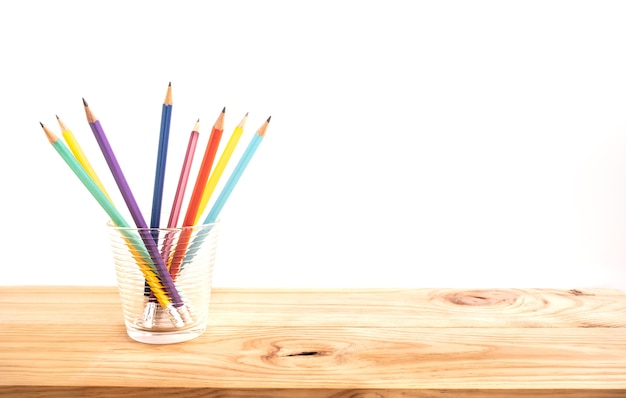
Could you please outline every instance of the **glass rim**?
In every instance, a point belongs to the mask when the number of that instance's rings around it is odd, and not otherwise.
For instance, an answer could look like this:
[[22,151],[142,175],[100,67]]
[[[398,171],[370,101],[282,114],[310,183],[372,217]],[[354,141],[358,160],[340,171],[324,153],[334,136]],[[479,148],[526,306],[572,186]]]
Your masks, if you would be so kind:
[[106,227],[113,230],[138,231],[166,231],[164,232],[173,231],[196,230],[202,229],[206,229],[220,224],[220,219],[217,220],[211,223],[202,224],[198,224],[190,226],[170,227],[150,227],[142,228],[130,226],[126,227],[121,227],[114,224],[113,220],[110,219],[106,221]]

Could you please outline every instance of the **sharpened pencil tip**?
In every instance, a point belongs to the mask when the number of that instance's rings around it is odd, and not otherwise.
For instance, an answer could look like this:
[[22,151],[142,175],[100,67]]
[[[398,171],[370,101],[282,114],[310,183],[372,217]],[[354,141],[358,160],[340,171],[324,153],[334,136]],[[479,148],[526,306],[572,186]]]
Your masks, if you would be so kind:
[[68,130],[69,130],[62,121],[59,117],[60,116],[56,115],[57,121],[62,131],[64,132]]
[[88,104],[84,98],[82,98],[83,103],[86,108],[88,105]]
[[225,113],[225,106],[222,111],[222,113]]
[[197,120],[197,123],[199,123],[200,119],[199,117]]
[[245,116],[243,117],[248,117],[249,112],[246,112]]
[[44,131],[50,143],[53,144],[58,140],[58,137],[51,132],[41,121],[40,124]]
[[171,106],[173,105],[172,94],[172,89],[171,82],[169,82],[167,89],[167,90],[163,105],[167,106]]
[[269,122],[271,118],[271,115],[258,129],[256,132],[259,136],[264,137],[269,124]]

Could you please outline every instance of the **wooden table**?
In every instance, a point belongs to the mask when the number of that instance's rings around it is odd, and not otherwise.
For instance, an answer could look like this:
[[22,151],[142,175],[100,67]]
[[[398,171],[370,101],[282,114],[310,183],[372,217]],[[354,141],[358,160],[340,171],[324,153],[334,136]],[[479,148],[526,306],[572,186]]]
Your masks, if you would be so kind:
[[286,290],[215,289],[212,297],[210,326],[203,336],[191,341],[172,345],[148,345],[131,341],[125,333],[117,291],[115,287],[0,287],[0,396],[55,397],[179,397],[381,398],[400,397],[538,397],[597,398],[626,396],[626,294],[617,290],[490,289],[484,290],[426,289]]

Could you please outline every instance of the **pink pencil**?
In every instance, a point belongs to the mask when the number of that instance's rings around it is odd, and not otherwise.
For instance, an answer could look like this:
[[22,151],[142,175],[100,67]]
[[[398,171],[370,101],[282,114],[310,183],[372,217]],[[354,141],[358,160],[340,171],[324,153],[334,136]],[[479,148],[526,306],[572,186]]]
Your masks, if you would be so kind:
[[199,134],[199,118],[190,135],[188,146],[180,176],[168,224],[168,228],[172,228],[176,227],[182,206],[185,191],[188,180],[196,146]]
[[[168,228],[175,228],[178,222],[186,187],[189,177],[196,146],[199,134],[199,118],[190,135],[188,145],[181,172],[168,223]],[[168,263],[173,241],[172,230],[166,234],[163,246],[161,252],[162,257],[166,263]]]

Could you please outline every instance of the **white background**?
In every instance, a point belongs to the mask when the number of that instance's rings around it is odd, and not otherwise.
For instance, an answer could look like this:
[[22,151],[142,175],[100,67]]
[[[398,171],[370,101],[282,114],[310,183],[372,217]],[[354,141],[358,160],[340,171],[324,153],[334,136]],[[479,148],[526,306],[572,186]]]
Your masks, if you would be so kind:
[[214,282],[216,286],[261,287],[602,287],[626,289],[626,3],[606,1],[143,1],[102,1],[24,1],[0,3],[1,134],[0,155],[1,218],[3,227],[0,285],[114,285],[115,279],[104,223],[107,216],[48,143],[39,125],[40,120],[59,133],[55,113],[71,128],[119,207],[123,202],[86,121],[81,100],[84,96],[102,123],[147,221],[150,217],[161,109],[168,82],[172,82],[174,103],[163,208],[171,204],[189,133],[198,117],[202,124],[193,170],[198,168],[212,125],[223,106],[227,106],[223,145],[245,112],[251,112],[235,160],[256,130],[269,115],[273,117],[265,138],[221,214],[222,226]]

